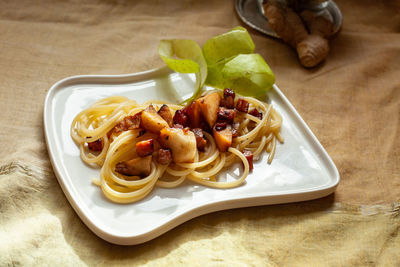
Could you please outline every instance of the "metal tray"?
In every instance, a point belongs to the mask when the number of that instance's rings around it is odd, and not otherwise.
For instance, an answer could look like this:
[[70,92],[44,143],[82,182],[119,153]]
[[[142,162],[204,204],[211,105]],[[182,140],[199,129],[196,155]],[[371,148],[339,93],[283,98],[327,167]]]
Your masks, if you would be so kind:
[[[265,34],[276,38],[280,38],[269,26],[268,22],[268,18],[264,14],[262,4],[265,0],[236,0],[235,7],[238,15],[242,21],[252,28]],[[326,8],[332,16],[334,21],[334,35],[340,30],[342,23],[342,14],[340,10],[334,1],[329,1]]]

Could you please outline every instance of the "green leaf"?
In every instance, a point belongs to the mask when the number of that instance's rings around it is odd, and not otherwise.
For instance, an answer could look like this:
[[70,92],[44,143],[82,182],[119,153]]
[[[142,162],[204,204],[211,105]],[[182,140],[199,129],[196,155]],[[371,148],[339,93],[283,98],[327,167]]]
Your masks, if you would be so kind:
[[207,62],[207,64],[211,65],[216,63],[223,59],[228,58],[235,55],[242,54],[249,54],[254,52],[255,46],[249,34],[245,28],[241,27],[235,27],[230,31],[226,33],[213,37],[206,42],[202,48],[204,56]]
[[240,94],[248,96],[259,96],[263,94],[272,87],[275,81],[275,77],[265,60],[258,54],[254,54],[255,45],[246,29],[242,27],[235,27],[229,32],[213,37],[206,42],[202,49],[192,40],[164,40],[160,42],[159,49],[159,54],[166,64],[172,69],[178,72],[185,73],[196,73],[196,90],[192,97],[184,102],[189,102],[198,96],[204,84],[220,89],[229,88]]
[[160,56],[167,66],[177,72],[184,73],[195,73],[196,77],[196,84],[195,91],[193,95],[190,99],[184,101],[184,103],[189,102],[195,98],[196,98],[204,84],[207,77],[207,64],[205,60],[201,49],[195,41],[191,40],[185,40],[173,39],[171,40],[161,40],[159,46],[158,51]]
[[205,84],[222,89],[227,87],[242,95],[253,96],[258,96],[270,89],[275,81],[275,77],[271,70],[263,58],[258,54],[254,54],[255,45],[246,29],[241,27],[235,27],[229,32],[213,37],[206,42],[202,49],[203,53],[208,65],[208,76]]
[[222,89],[229,88],[242,95],[249,96],[259,96],[263,94],[272,87],[275,81],[275,77],[270,68],[262,57],[258,54],[241,54],[223,60],[216,64],[209,66],[208,76],[206,82],[207,85]]
[[258,54],[242,54],[237,56],[236,56],[224,64],[221,73],[224,80],[228,81],[229,87],[239,94],[247,96],[258,96],[264,93],[271,88],[275,81],[275,77],[270,68],[262,57]]

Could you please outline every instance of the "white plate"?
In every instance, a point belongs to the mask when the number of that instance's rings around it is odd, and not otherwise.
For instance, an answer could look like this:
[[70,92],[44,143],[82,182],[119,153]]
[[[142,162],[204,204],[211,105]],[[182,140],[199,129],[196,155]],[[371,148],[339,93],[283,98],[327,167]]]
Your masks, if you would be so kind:
[[155,188],[151,194],[141,201],[133,204],[115,204],[106,199],[99,188],[91,183],[92,177],[98,177],[99,170],[87,166],[81,161],[78,148],[70,136],[70,125],[75,115],[98,99],[113,95],[123,95],[141,102],[151,99],[158,99],[176,103],[189,94],[194,85],[194,79],[192,75],[173,73],[165,68],[140,73],[114,76],[98,75],[77,76],[64,79],[53,85],[47,95],[44,108],[44,129],[50,158],[57,178],[67,198],[84,223],[98,236],[112,243],[127,245],[142,243],[154,238],[190,219],[203,214],[225,209],[301,201],[323,197],[334,191],[340,179],[337,168],[319,142],[290,103],[276,85],[268,94],[269,100],[277,111],[283,116],[282,135],[285,139],[285,143],[277,146],[276,155],[271,165],[266,164],[266,156],[255,163],[253,172],[247,177],[245,184],[239,187],[225,190],[208,188],[188,182],[174,189]]

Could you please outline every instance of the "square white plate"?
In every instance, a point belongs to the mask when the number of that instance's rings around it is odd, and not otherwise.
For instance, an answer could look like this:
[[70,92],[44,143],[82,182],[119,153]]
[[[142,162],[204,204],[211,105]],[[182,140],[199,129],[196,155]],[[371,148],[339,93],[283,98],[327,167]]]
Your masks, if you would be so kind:
[[166,67],[141,73],[125,75],[94,75],[76,76],[64,79],[53,85],[47,95],[44,108],[44,130],[50,158],[59,183],[72,206],[83,221],[96,235],[112,243],[127,245],[143,243],[156,237],[192,218],[207,213],[225,209],[301,201],[323,197],[333,192],[340,180],[338,170],[322,146],[296,111],[276,85],[268,93],[269,101],[283,117],[282,135],[286,143],[278,145],[275,157],[271,165],[266,164],[266,156],[255,162],[253,171],[247,178],[245,184],[237,188],[221,190],[209,188],[189,182],[173,189],[156,188],[144,199],[139,202],[130,204],[115,204],[104,197],[100,189],[91,183],[92,177],[99,177],[99,171],[84,164],[79,155],[79,150],[70,136],[70,126],[75,115],[99,99],[113,95],[124,95],[140,103],[152,99],[158,99],[176,103],[189,95],[194,85],[194,75],[172,73]]

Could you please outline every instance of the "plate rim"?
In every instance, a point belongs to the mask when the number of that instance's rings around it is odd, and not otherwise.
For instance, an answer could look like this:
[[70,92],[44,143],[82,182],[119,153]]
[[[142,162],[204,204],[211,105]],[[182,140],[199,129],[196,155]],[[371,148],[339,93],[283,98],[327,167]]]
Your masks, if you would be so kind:
[[[52,85],[46,95],[44,103],[43,117],[44,127],[44,135],[50,161],[55,175],[61,187],[64,194],[75,211],[87,227],[98,236],[108,242],[121,245],[133,245],[143,243],[153,239],[189,220],[199,216],[217,211],[247,207],[300,202],[320,198],[329,195],[335,191],[340,181],[340,175],[338,170],[332,159],[303,119],[291,103],[281,91],[275,83],[273,89],[301,124],[308,135],[313,139],[314,143],[327,161],[330,172],[333,172],[333,183],[329,183],[324,186],[319,186],[314,188],[290,193],[256,196],[251,197],[243,196],[226,200],[219,200],[203,204],[199,203],[155,228],[151,230],[138,235],[125,235],[113,233],[107,231],[92,221],[90,217],[78,203],[79,196],[66,182],[59,170],[62,169],[55,160],[55,148],[50,145],[51,128],[49,124],[51,117],[49,110],[51,107],[52,96],[59,90],[63,89],[67,85],[71,85],[79,81],[79,84],[94,82],[98,83],[119,84],[144,80],[160,75],[169,75],[175,73],[167,67],[161,67],[145,71],[135,73],[125,74],[105,75],[101,74],[79,75],[70,76],[60,80]],[[292,201],[293,195],[296,195],[296,200]]]

